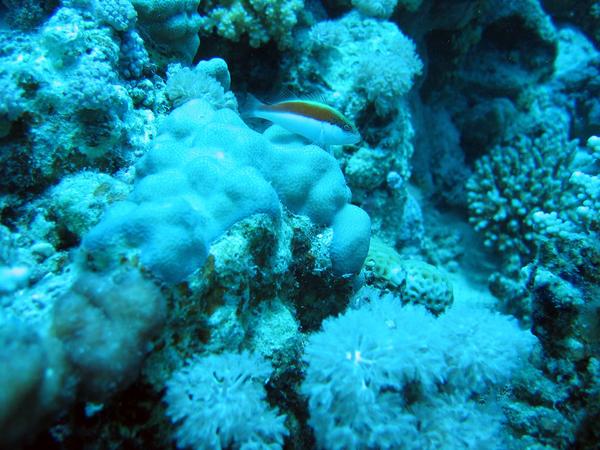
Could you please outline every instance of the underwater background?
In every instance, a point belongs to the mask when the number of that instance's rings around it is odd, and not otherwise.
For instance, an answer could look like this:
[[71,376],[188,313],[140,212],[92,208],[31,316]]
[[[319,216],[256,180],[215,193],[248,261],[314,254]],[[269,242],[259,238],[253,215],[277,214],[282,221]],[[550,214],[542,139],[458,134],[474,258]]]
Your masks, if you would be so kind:
[[[0,17],[0,449],[599,449],[600,437],[600,1],[583,0],[1,0]],[[273,105],[293,97],[313,112],[311,126],[325,126],[324,110],[353,124],[363,139],[353,145],[315,143],[277,123],[253,118],[246,106],[251,95]]]

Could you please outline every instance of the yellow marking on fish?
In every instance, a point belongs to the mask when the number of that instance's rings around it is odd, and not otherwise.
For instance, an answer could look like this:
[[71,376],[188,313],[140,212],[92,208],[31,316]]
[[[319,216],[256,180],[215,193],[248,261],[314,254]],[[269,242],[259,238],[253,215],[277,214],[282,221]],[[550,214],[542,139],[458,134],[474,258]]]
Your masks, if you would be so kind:
[[265,104],[250,96],[251,101],[248,115],[268,120],[294,133],[302,136],[322,146],[352,144],[359,142],[361,138],[359,133],[352,123],[337,110],[325,104],[313,101],[289,100],[273,104]]
[[338,126],[347,131],[353,131],[354,127],[340,112],[325,104],[309,101],[291,100],[293,101],[285,101],[271,105],[264,104],[261,109],[266,110],[292,113],[322,121]]

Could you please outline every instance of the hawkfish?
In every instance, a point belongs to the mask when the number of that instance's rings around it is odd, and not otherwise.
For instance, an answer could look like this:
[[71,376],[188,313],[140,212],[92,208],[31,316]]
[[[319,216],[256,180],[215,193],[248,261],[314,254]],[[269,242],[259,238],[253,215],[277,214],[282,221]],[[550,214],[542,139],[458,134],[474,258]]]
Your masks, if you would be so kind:
[[262,118],[282,127],[291,132],[299,135],[327,149],[331,145],[355,144],[361,140],[360,134],[352,122],[337,110],[321,102],[306,100],[287,100],[271,104],[266,104],[251,96],[249,96],[244,116]]

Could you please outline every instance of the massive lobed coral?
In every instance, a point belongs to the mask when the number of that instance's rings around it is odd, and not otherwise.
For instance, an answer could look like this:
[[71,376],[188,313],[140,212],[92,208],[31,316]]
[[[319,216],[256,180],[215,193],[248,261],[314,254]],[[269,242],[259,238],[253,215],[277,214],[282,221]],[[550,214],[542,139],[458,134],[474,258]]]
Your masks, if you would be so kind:
[[[151,43],[159,50],[168,55],[173,52],[179,55],[187,62],[192,61],[198,49],[199,43],[200,17],[197,12],[199,0],[132,0],[131,3],[138,13],[140,27],[150,38]],[[166,47],[165,52],[161,47]]]
[[282,204],[295,213],[309,216],[315,223],[332,227],[331,253],[333,270],[340,275],[359,272],[368,250],[370,231],[370,219],[364,211],[349,203],[350,193],[335,159],[317,146],[300,144],[294,136],[273,126],[262,135],[250,129],[233,110],[225,109],[216,110],[204,101],[195,98],[175,110],[163,122],[153,149],[137,165],[138,181],[129,199],[112,207],[103,221],[84,238],[84,248],[101,265],[116,261],[115,254],[139,251],[142,264],[163,280],[174,283],[184,279],[204,262],[211,242],[237,221],[256,213],[265,213],[278,218]]

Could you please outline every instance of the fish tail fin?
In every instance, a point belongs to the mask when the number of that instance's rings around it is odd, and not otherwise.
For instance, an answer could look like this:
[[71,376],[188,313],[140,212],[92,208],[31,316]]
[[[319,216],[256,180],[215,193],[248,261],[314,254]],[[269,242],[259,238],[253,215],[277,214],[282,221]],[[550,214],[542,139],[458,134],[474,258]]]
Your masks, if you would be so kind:
[[264,106],[264,103],[257,99],[256,97],[249,93],[247,93],[244,98],[242,102],[240,103],[239,108],[240,114],[242,118],[250,118],[257,117],[256,113],[260,108]]

